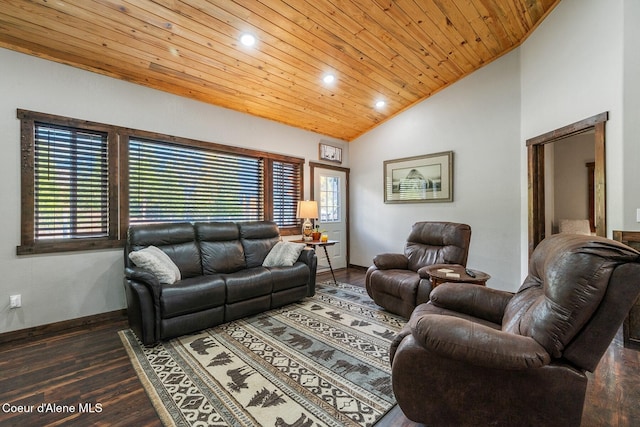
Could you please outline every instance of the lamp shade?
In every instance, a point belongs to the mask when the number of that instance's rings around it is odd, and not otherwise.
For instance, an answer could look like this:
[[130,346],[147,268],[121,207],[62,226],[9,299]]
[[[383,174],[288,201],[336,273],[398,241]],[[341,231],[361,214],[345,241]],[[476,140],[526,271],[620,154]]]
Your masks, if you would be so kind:
[[297,218],[312,218],[317,219],[319,215],[318,214],[318,206],[317,201],[312,201],[306,200],[308,201],[299,201],[297,209]]

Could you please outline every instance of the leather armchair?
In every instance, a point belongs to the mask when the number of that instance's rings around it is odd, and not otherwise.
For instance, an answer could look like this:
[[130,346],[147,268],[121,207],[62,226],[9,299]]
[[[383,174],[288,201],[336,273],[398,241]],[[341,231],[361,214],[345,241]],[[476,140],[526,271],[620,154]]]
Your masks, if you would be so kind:
[[365,281],[366,289],[370,297],[379,305],[391,312],[408,318],[417,305],[428,301],[432,288],[431,280],[424,267],[436,264],[458,264],[466,266],[471,235],[471,227],[465,224],[446,222],[417,222],[412,227],[404,248],[404,253],[387,253],[378,255],[373,259],[373,264],[367,271]]
[[618,330],[635,299],[640,293],[640,253],[620,243],[603,238],[579,235],[557,234],[546,239],[538,245],[531,257],[528,275],[516,294],[464,283],[444,283],[431,293],[431,301],[416,308],[406,326],[394,339],[390,351],[393,390],[399,406],[409,419],[432,426],[513,426],[517,425],[580,426],[588,378],[586,372],[593,372]]

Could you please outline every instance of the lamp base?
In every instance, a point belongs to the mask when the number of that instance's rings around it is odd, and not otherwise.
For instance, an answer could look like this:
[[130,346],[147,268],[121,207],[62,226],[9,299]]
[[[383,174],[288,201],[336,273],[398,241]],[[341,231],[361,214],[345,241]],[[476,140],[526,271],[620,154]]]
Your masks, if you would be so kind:
[[313,231],[312,224],[309,218],[306,218],[302,225],[302,240],[307,241],[311,241],[312,239],[312,233]]

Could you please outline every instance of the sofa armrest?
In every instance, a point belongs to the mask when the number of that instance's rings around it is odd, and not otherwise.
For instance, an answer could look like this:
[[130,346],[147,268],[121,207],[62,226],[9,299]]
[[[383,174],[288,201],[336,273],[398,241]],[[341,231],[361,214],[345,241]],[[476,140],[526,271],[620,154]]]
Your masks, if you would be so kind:
[[149,291],[153,299],[153,304],[155,315],[155,323],[159,326],[160,319],[161,315],[160,310],[160,300],[162,292],[162,286],[156,276],[148,270],[137,267],[125,267],[125,278],[129,281],[135,282],[145,286]]
[[162,286],[157,278],[153,273],[148,270],[137,267],[125,267],[125,277],[129,280],[133,280],[140,283],[145,285],[152,292],[154,296],[160,296],[162,291]]
[[502,320],[506,306],[513,296],[513,293],[508,292],[468,283],[450,283],[439,284],[430,294],[430,300],[432,304],[438,307],[466,314],[498,324],[502,324]]
[[308,286],[308,291],[307,296],[311,296],[315,295],[316,282],[317,264],[317,257],[316,253],[314,249],[309,247],[305,247],[301,252],[297,261],[305,263],[309,268],[310,274]]
[[469,320],[446,315],[427,314],[410,320],[409,324],[413,337],[422,347],[442,357],[461,361],[478,366],[500,369],[525,369],[538,368],[550,363],[551,358],[548,352],[536,341],[532,338],[501,331]]
[[302,262],[310,266],[314,263],[314,258],[316,258],[315,250],[314,249],[309,247],[305,247],[301,252],[297,260],[298,262]]
[[380,254],[374,257],[373,262],[376,267],[381,270],[396,269],[408,269],[408,258],[404,254],[390,253],[383,253],[385,254]]
[[159,338],[160,323],[161,319],[160,306],[160,298],[162,291],[162,286],[154,274],[147,270],[137,267],[125,267],[125,290],[127,297],[127,308],[130,326],[144,345],[153,345]]

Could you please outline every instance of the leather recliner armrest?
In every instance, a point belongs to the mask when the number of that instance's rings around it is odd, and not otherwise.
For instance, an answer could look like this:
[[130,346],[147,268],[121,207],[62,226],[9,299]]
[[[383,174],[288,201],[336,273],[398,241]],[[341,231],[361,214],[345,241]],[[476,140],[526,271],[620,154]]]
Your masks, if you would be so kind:
[[392,365],[398,348],[403,340],[408,336],[412,334],[410,325],[407,323],[395,336],[390,345],[389,353],[390,357],[390,364]]
[[446,315],[428,314],[410,320],[409,325],[414,338],[422,347],[443,357],[461,361],[478,366],[500,369],[525,369],[538,368],[548,364],[551,358],[548,352],[537,342],[533,338],[501,331],[469,320]]
[[417,272],[420,278],[424,279],[431,280],[431,276],[427,273],[427,269],[432,266],[431,265],[427,265],[420,268],[419,268]]
[[392,253],[383,253],[385,254],[380,254],[374,257],[373,262],[376,267],[381,270],[396,269],[408,269],[408,258],[404,254]]
[[466,314],[498,324],[502,324],[502,320],[506,306],[513,296],[513,293],[494,289],[468,283],[454,283],[450,282],[441,284],[432,291],[430,295],[430,300],[432,304],[438,307]]

